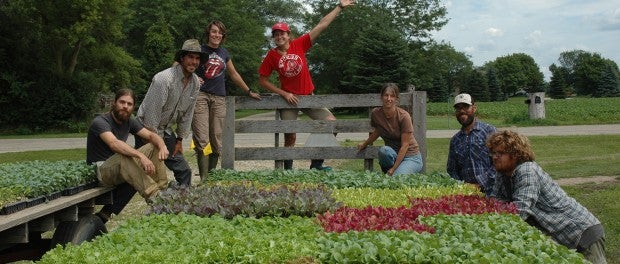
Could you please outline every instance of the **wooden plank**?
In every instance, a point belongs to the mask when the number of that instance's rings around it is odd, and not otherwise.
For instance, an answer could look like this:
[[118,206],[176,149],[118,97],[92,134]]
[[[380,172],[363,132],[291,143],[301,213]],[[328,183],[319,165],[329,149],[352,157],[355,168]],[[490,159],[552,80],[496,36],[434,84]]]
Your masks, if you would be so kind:
[[[374,107],[381,106],[380,94],[338,94],[318,95],[298,96],[300,102],[296,105],[289,105],[280,95],[268,93],[266,94],[261,94],[262,100],[258,101],[248,97],[247,96],[235,97],[235,109],[277,109],[300,108],[319,108],[326,107],[333,108],[356,107]],[[401,102],[401,106],[409,105],[410,102]],[[406,96],[412,93],[402,93],[401,96]]]
[[[232,97],[228,96],[230,97],[226,97],[226,117],[224,121],[223,133],[222,138],[221,163],[221,168],[234,168],[234,162],[235,150],[234,146],[235,139],[235,135],[234,131],[236,131],[235,114],[236,97]],[[255,101],[254,99],[251,100]]]
[[[248,97],[227,97],[227,117],[225,122],[222,159],[222,168],[234,169],[234,160],[276,160],[275,168],[281,168],[282,164],[281,160],[292,159],[325,158],[340,159],[358,159],[367,154],[359,154],[355,148],[335,147],[331,149],[305,148],[286,148],[289,150],[280,150],[280,133],[349,133],[368,132],[372,130],[368,120],[307,121],[308,120],[283,121],[278,118],[278,109],[304,108],[323,108],[353,107],[360,108],[381,106],[380,94],[338,94],[299,96],[301,102],[297,105],[290,105],[278,95],[272,94],[261,94],[263,100],[257,101]],[[411,114],[414,127],[414,135],[419,144],[424,164],[426,164],[426,92],[410,90],[400,94],[399,105]],[[275,138],[275,148],[234,148],[234,142],[235,133],[273,133]],[[234,120],[234,113],[235,109],[261,109],[276,110],[275,120]],[[372,159],[376,158],[376,154],[371,154],[364,162],[364,168],[372,168]]]
[[2,238],[0,242],[2,242],[0,244],[21,243],[28,243],[29,241],[29,228],[28,224],[23,224],[15,227],[9,230],[4,231],[0,232]]
[[32,221],[28,223],[29,227],[31,231],[38,231],[43,232],[54,229],[56,227],[56,223],[54,219],[54,216],[50,215],[48,215]]
[[334,121],[318,120],[239,120],[235,122],[235,132],[238,133],[346,133],[371,132],[372,128],[368,119],[364,119],[360,120],[338,120]]
[[426,162],[427,153],[426,130],[427,132],[426,123],[427,123],[426,116],[427,112],[426,111],[427,107],[426,100],[426,91],[419,91],[408,95],[411,103],[409,109],[410,114],[411,112],[414,129],[414,136],[419,145],[419,149],[422,156],[423,161],[423,165],[422,172],[426,172],[426,168],[427,160]]
[[42,204],[19,211],[12,214],[0,216],[0,232],[16,226],[21,225],[36,219],[56,212],[77,204],[105,193],[110,192],[114,188],[99,187],[97,188],[90,189],[71,196],[64,196],[46,203]]
[[373,159],[377,158],[378,147],[369,146],[364,151],[358,151],[356,147],[250,147],[236,148],[235,160],[266,160],[309,159]]

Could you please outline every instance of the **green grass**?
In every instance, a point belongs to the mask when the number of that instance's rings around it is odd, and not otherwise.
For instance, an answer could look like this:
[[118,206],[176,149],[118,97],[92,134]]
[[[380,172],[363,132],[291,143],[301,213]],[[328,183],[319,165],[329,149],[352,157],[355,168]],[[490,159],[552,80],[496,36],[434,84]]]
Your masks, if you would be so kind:
[[620,197],[620,184],[616,183],[612,184],[606,183],[595,184],[585,184],[574,186],[564,186],[563,188],[570,196],[574,198],[587,208],[600,220],[604,227],[606,236],[605,249],[608,263],[613,264],[620,263],[620,220],[620,207],[617,202],[618,197]]
[[0,157],[1,163],[10,163],[26,161],[39,160],[57,161],[60,160],[86,160],[86,149],[82,148],[80,149],[74,149],[54,150],[32,151],[19,152],[7,153],[0,153]]
[[[591,136],[535,136],[529,137],[536,156],[536,161],[555,179],[577,177],[620,175],[620,135],[593,135]],[[427,149],[426,172],[432,172],[436,171],[445,172],[450,138],[435,139],[430,137],[427,141]],[[363,160],[348,160],[341,163],[342,169],[357,170],[363,168]],[[358,142],[345,142],[348,146],[356,146]],[[384,145],[380,140],[374,145]],[[375,169],[380,168],[376,164]]]

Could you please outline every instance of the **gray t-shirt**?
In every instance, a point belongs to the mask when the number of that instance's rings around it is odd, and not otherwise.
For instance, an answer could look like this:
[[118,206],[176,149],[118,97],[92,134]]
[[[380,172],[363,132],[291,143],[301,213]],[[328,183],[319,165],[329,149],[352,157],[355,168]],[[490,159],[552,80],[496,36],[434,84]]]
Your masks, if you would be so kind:
[[110,111],[108,113],[95,117],[90,126],[88,131],[86,148],[87,150],[87,163],[91,164],[98,161],[104,161],[116,153],[101,139],[100,135],[105,132],[111,131],[117,139],[126,142],[130,133],[136,135],[140,130],[144,128],[141,123],[134,118],[131,118],[126,122],[119,124],[115,122]]

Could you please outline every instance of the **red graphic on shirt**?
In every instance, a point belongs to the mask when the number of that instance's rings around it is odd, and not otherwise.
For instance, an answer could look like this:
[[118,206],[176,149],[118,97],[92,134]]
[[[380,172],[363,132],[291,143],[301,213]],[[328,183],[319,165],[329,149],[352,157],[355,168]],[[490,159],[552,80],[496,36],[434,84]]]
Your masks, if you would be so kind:
[[204,65],[204,71],[203,76],[208,79],[213,79],[221,75],[227,66],[225,64],[221,57],[216,54],[212,54],[207,61]]
[[282,75],[286,77],[292,77],[296,76],[301,72],[303,65],[303,61],[300,56],[299,56],[295,54],[286,54],[280,58],[278,65],[279,70]]

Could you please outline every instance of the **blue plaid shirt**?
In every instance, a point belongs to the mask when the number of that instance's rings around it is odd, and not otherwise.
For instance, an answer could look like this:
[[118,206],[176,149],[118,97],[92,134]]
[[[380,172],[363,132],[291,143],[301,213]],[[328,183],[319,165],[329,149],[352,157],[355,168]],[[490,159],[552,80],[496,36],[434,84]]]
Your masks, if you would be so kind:
[[489,151],[485,144],[486,140],[490,134],[496,131],[495,127],[476,119],[472,131],[468,134],[461,130],[453,136],[450,142],[447,164],[447,171],[452,178],[469,183],[479,184],[482,190],[488,195],[490,195],[493,187],[496,172],[492,160],[489,156]]
[[587,228],[600,224],[598,219],[574,199],[568,196],[536,162],[525,162],[516,166],[513,176],[498,174],[495,183],[494,190],[491,196],[503,201],[512,201],[516,206],[520,217],[529,223],[534,225],[550,236],[559,243],[571,248],[576,248],[582,234]]

